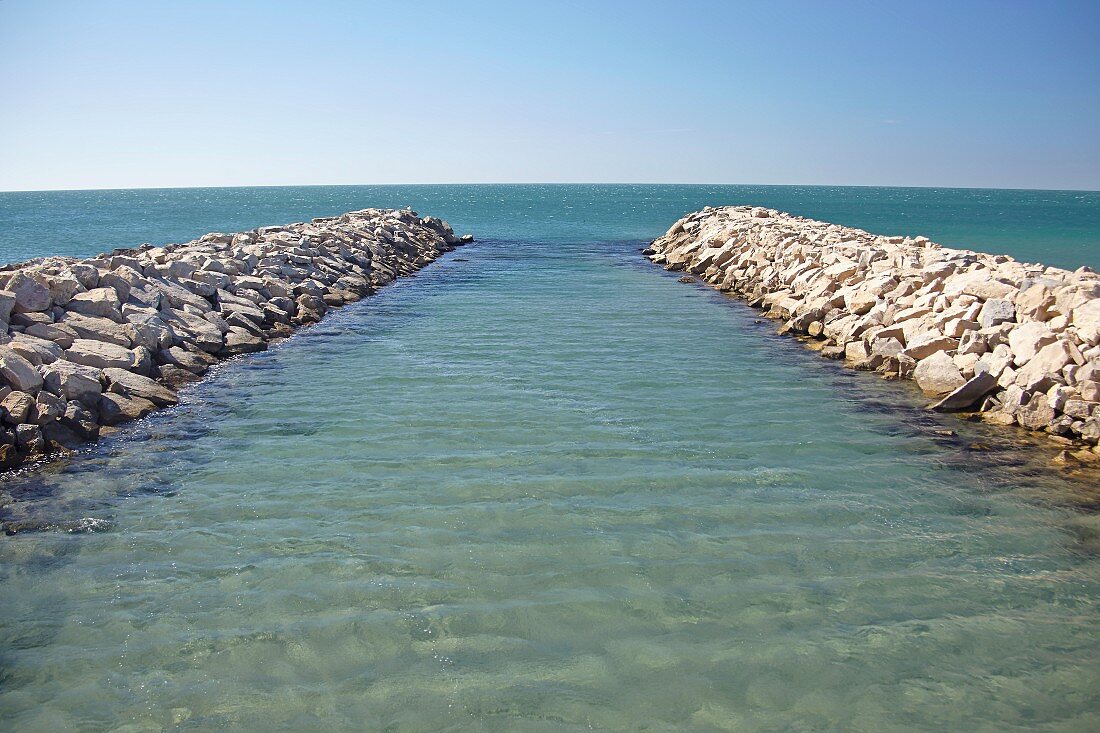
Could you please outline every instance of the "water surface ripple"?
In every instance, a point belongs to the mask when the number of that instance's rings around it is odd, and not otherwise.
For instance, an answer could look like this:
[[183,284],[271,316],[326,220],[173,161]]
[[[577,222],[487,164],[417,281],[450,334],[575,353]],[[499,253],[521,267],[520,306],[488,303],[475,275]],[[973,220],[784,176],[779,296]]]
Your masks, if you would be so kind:
[[868,375],[845,373],[756,323],[754,312],[705,288],[683,285],[637,256],[638,242],[544,242],[501,239],[463,249],[264,354],[224,365],[177,409],[153,416],[73,460],[8,480],[26,516],[46,513],[102,531],[19,534],[0,541],[0,719],[7,730],[314,730],[1083,731],[1100,729],[1097,521],[1093,515],[1034,498],[1047,476],[960,456],[920,414],[892,409],[906,394]]

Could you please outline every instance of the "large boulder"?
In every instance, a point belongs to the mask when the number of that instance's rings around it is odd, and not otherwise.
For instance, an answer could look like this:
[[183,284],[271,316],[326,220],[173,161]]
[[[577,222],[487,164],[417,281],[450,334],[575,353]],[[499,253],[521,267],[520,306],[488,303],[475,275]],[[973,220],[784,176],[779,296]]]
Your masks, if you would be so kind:
[[1053,383],[1060,380],[1063,367],[1073,363],[1080,354],[1066,339],[1060,339],[1043,347],[1018,371],[1015,382],[1026,390],[1031,391],[1036,390],[1045,391],[1049,389]]
[[63,414],[55,424],[61,425],[76,433],[82,440],[95,440],[99,437],[100,426],[98,422],[98,413],[94,411],[95,407],[73,401],[68,403]]
[[990,270],[984,269],[955,276],[949,279],[944,291],[947,295],[952,297],[964,294],[974,296],[983,300],[1002,299],[1011,294],[1016,289],[1005,283],[992,279]]
[[44,369],[44,388],[53,394],[70,401],[77,401],[90,406],[95,406],[103,389],[101,379],[102,373],[100,369],[65,360],[58,360]]
[[158,363],[175,366],[197,375],[204,374],[217,360],[203,352],[196,350],[192,351],[179,346],[174,346],[167,349],[163,349],[157,352],[156,357]]
[[55,305],[64,306],[76,293],[81,292],[85,289],[76,276],[71,272],[62,272],[50,276],[46,284],[50,292],[52,301]]
[[267,345],[263,338],[239,326],[231,326],[225,337],[225,347],[222,353],[227,356],[232,356],[247,353],[251,353],[266,350]]
[[43,364],[51,363],[62,357],[63,349],[54,342],[24,333],[15,333],[9,346],[37,366]]
[[946,352],[940,351],[919,361],[914,370],[913,377],[920,389],[925,393],[931,395],[941,395],[950,393],[964,385],[966,381],[955,362]]
[[101,369],[112,367],[127,369],[134,363],[134,353],[129,349],[113,343],[88,339],[76,339],[71,347],[65,351],[65,358],[69,361]]
[[1054,296],[1044,284],[1035,284],[1016,295],[1015,300],[1016,310],[1019,317],[1025,317],[1037,321],[1046,321],[1050,319],[1056,302]]
[[1022,366],[1029,362],[1041,349],[1057,340],[1057,336],[1052,332],[1047,324],[1040,322],[1029,322],[1018,325],[1008,333],[1008,343],[1014,355],[1014,361],[1017,366]]
[[1032,394],[1028,401],[1016,410],[1016,420],[1022,426],[1034,430],[1039,430],[1051,424],[1055,418],[1055,410],[1050,406],[1045,394],[1037,392]]
[[215,353],[221,350],[224,344],[222,333],[219,328],[202,316],[179,309],[168,307],[161,310],[161,317],[172,327],[178,341],[186,341],[209,353]]
[[930,331],[919,335],[912,339],[902,353],[916,360],[921,360],[937,352],[957,349],[959,343],[959,339],[944,335],[936,331]]
[[13,311],[17,313],[40,312],[48,310],[53,302],[49,289],[44,285],[26,273],[18,270],[7,284],[6,288],[15,294],[15,300]]
[[130,397],[115,393],[107,393],[101,396],[98,405],[99,418],[102,425],[112,426],[124,422],[141,418],[154,411],[157,407],[153,402],[139,397]]
[[111,287],[99,287],[73,296],[65,306],[67,311],[85,315],[106,318],[116,322],[122,322],[121,308],[122,304],[115,289]]
[[39,425],[44,425],[58,418],[63,414],[65,407],[65,401],[49,392],[44,389],[37,394],[33,413],[34,421]]
[[157,313],[135,312],[126,316],[136,336],[135,344],[146,347],[152,351],[162,348],[166,348],[172,345],[175,339],[174,331]]
[[129,348],[133,343],[134,333],[131,325],[118,323],[110,319],[73,313],[67,313],[61,322],[81,338],[108,342]]
[[56,344],[62,349],[66,349],[70,347],[74,339],[79,337],[78,333],[70,327],[63,324],[55,323],[44,324],[40,323],[36,323],[26,328],[24,333],[42,339],[51,341]]
[[1072,310],[1072,324],[1084,343],[1094,345],[1100,343],[1100,299],[1092,299]]
[[32,363],[19,354],[9,346],[0,346],[0,376],[14,389],[34,394],[42,387],[42,377]]
[[995,298],[986,301],[978,315],[978,320],[984,329],[1003,323],[1010,322],[1015,322],[1016,318],[1015,306],[1013,302],[1009,300],[1000,298]]
[[9,323],[12,310],[16,302],[16,294],[7,290],[0,289],[0,325]]
[[11,392],[0,401],[0,417],[9,424],[16,425],[25,422],[35,404],[35,400],[33,396],[25,392],[16,390]]
[[988,372],[978,372],[969,380],[932,406],[933,410],[944,412],[964,410],[973,406],[977,401],[997,387],[997,378]]
[[104,374],[109,383],[108,390],[113,393],[121,394],[125,396],[141,398],[152,402],[159,406],[175,405],[178,401],[178,396],[171,390],[150,378],[121,369],[115,368],[104,369]]

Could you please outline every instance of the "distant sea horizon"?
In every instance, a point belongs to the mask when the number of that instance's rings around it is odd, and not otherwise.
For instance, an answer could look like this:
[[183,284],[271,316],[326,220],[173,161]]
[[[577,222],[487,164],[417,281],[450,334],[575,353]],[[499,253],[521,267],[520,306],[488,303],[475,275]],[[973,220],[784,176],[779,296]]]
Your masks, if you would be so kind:
[[946,246],[1010,255],[1020,260],[1073,269],[1085,265],[1100,268],[1100,192],[1083,190],[999,189],[957,187],[704,184],[429,184],[227,186],[166,188],[94,189],[0,192],[0,264],[49,255],[90,256],[116,248],[184,241],[211,231],[236,231],[373,207],[412,207],[421,213],[447,218],[456,228],[483,238],[523,238],[532,233],[562,241],[645,241],[660,235],[680,216],[704,206],[759,205],[883,234],[923,235]]
[[1013,186],[922,185],[918,184],[904,185],[791,183],[773,184],[758,183],[652,182],[595,181],[591,182],[573,181],[556,181],[545,182],[531,181],[515,182],[486,181],[482,182],[394,182],[372,183],[307,183],[285,184],[222,184],[169,186],[89,187],[29,189],[0,189],[0,193],[38,193],[61,192],[211,189],[256,188],[327,188],[350,187],[453,186],[689,186],[730,186],[775,187],[865,188],[1004,191],[1044,191],[1078,193],[1098,193],[1100,189],[1080,188],[1053,188]]

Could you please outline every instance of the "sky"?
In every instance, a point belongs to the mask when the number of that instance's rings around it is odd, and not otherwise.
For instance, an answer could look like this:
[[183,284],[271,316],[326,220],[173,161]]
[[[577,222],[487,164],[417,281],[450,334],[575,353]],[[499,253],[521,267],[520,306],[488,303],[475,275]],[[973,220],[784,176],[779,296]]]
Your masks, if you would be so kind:
[[869,185],[1100,189],[1100,1],[892,2],[743,2],[554,0],[494,2],[198,0],[0,0],[0,190],[255,185],[497,182],[625,182]]

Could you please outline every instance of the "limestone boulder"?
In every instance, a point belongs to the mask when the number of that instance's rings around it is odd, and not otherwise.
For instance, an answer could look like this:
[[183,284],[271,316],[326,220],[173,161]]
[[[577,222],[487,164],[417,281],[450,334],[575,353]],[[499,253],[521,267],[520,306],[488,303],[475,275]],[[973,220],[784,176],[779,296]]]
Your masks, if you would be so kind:
[[16,425],[26,422],[35,403],[34,397],[26,392],[16,390],[11,392],[0,401],[0,416],[7,424]]
[[1060,339],[1042,347],[1028,364],[1049,374],[1057,374],[1068,365],[1083,360],[1078,350],[1066,339]]
[[43,323],[36,323],[26,328],[24,332],[25,334],[53,342],[62,349],[67,349],[79,335],[75,330],[63,324],[57,323],[41,324]]
[[1061,409],[1067,415],[1079,420],[1083,420],[1087,419],[1093,415],[1100,403],[1094,402],[1090,402],[1080,399],[1068,399],[1063,405]]
[[1045,428],[1055,420],[1055,411],[1050,406],[1045,394],[1037,392],[1032,394],[1029,400],[1018,408],[1015,413],[1017,422],[1023,427],[1035,430]]
[[956,338],[944,335],[936,331],[929,331],[916,336],[909,341],[903,353],[918,361],[935,353],[957,349],[959,342]]
[[267,349],[267,345],[263,338],[239,326],[231,326],[225,337],[225,346],[223,352],[226,356],[231,356],[262,351]]
[[121,306],[128,301],[135,287],[142,288],[146,281],[142,274],[133,268],[126,266],[122,266],[112,271],[104,273],[100,276],[99,284],[100,288],[108,288],[113,290]]
[[9,346],[0,346],[0,375],[13,389],[34,394],[42,387],[42,377],[33,364],[18,353]]
[[75,339],[72,346],[65,353],[65,358],[69,361],[88,366],[103,369],[112,367],[126,369],[132,366],[134,359],[133,352],[128,348],[108,342],[88,339]]
[[1059,340],[1040,349],[1032,359],[1016,373],[1015,383],[1020,386],[1026,391],[1041,391],[1045,392],[1062,380],[1062,369],[1074,361],[1075,350],[1066,340]]
[[50,276],[43,284],[47,286],[50,293],[53,304],[60,306],[66,305],[73,296],[85,289],[76,276],[71,272],[62,272]]
[[46,452],[46,442],[40,429],[37,425],[29,424],[22,424],[15,427],[16,443],[22,452],[31,455],[40,455]]
[[973,407],[980,399],[997,387],[997,379],[987,371],[976,374],[941,400],[932,406],[933,410],[944,412],[958,411]]
[[118,323],[110,319],[73,313],[67,313],[62,320],[62,324],[76,333],[79,338],[107,342],[128,348],[133,345],[134,333],[129,324]]
[[130,397],[145,399],[161,407],[177,404],[178,400],[176,393],[150,378],[121,369],[115,368],[108,368],[103,371],[109,385],[108,391]]
[[1049,288],[1043,284],[1037,283],[1015,295],[1015,304],[1018,315],[1034,321],[1047,321],[1054,315],[1055,299]]
[[1015,305],[1012,301],[1002,298],[995,298],[986,301],[981,310],[978,316],[978,321],[984,329],[1003,323],[1016,321]]
[[21,333],[16,333],[8,345],[36,367],[56,361],[63,354],[63,350],[55,343]]
[[99,287],[73,296],[65,306],[68,312],[108,319],[112,321],[121,323],[123,320],[121,312],[122,303],[116,290],[111,287]]
[[113,426],[121,423],[138,419],[147,415],[156,409],[156,405],[151,401],[138,397],[132,397],[114,393],[105,393],[99,398],[98,408],[99,420],[102,425]]
[[0,289],[0,326],[9,323],[12,310],[16,302],[16,294],[7,290]]
[[35,402],[35,406],[33,412],[34,422],[39,425],[45,425],[57,419],[64,413],[65,405],[65,401],[44,389],[36,395]]
[[221,350],[224,344],[222,333],[217,327],[201,315],[188,312],[184,310],[169,307],[162,309],[162,319],[171,326],[175,334],[177,342],[186,341],[209,353],[215,353]]
[[76,401],[87,405],[94,406],[103,390],[101,370],[66,360],[59,360],[45,368],[43,374],[45,390],[68,401]]
[[203,375],[216,361],[203,352],[197,350],[192,351],[179,346],[173,346],[167,349],[162,349],[156,353],[156,359],[158,364],[178,367],[196,375]]
[[158,313],[138,312],[127,315],[126,317],[135,336],[134,344],[139,345],[154,351],[171,346],[175,342],[176,335],[172,327],[161,318]]
[[858,289],[851,293],[846,299],[848,310],[857,315],[863,315],[869,312],[875,306],[878,301],[877,296],[869,289]]
[[[98,412],[94,411],[96,406],[89,406],[74,401],[67,403],[63,414],[56,423],[68,429],[84,440],[94,440],[98,438],[99,434]],[[61,434],[56,434],[59,444],[63,438]],[[47,435],[52,441],[54,437],[47,429]],[[62,443],[67,448],[68,444]]]
[[946,352],[940,351],[918,361],[913,373],[913,378],[924,393],[930,395],[941,395],[948,394],[963,386],[967,381],[951,357]]
[[1092,299],[1073,309],[1072,314],[1072,325],[1083,342],[1088,345],[1097,345],[1100,341],[1100,299]]
[[17,271],[7,283],[7,289],[14,293],[15,297],[13,312],[19,313],[47,311],[52,305],[52,299],[48,287],[23,271]]
[[1008,333],[1008,343],[1013,353],[1016,366],[1023,366],[1036,356],[1042,348],[1055,342],[1057,337],[1044,322],[1029,322],[1018,325]]
[[945,287],[944,292],[952,297],[963,294],[971,295],[984,300],[1004,299],[1015,291],[1014,287],[1006,283],[991,278],[989,270],[980,270],[951,277]]

